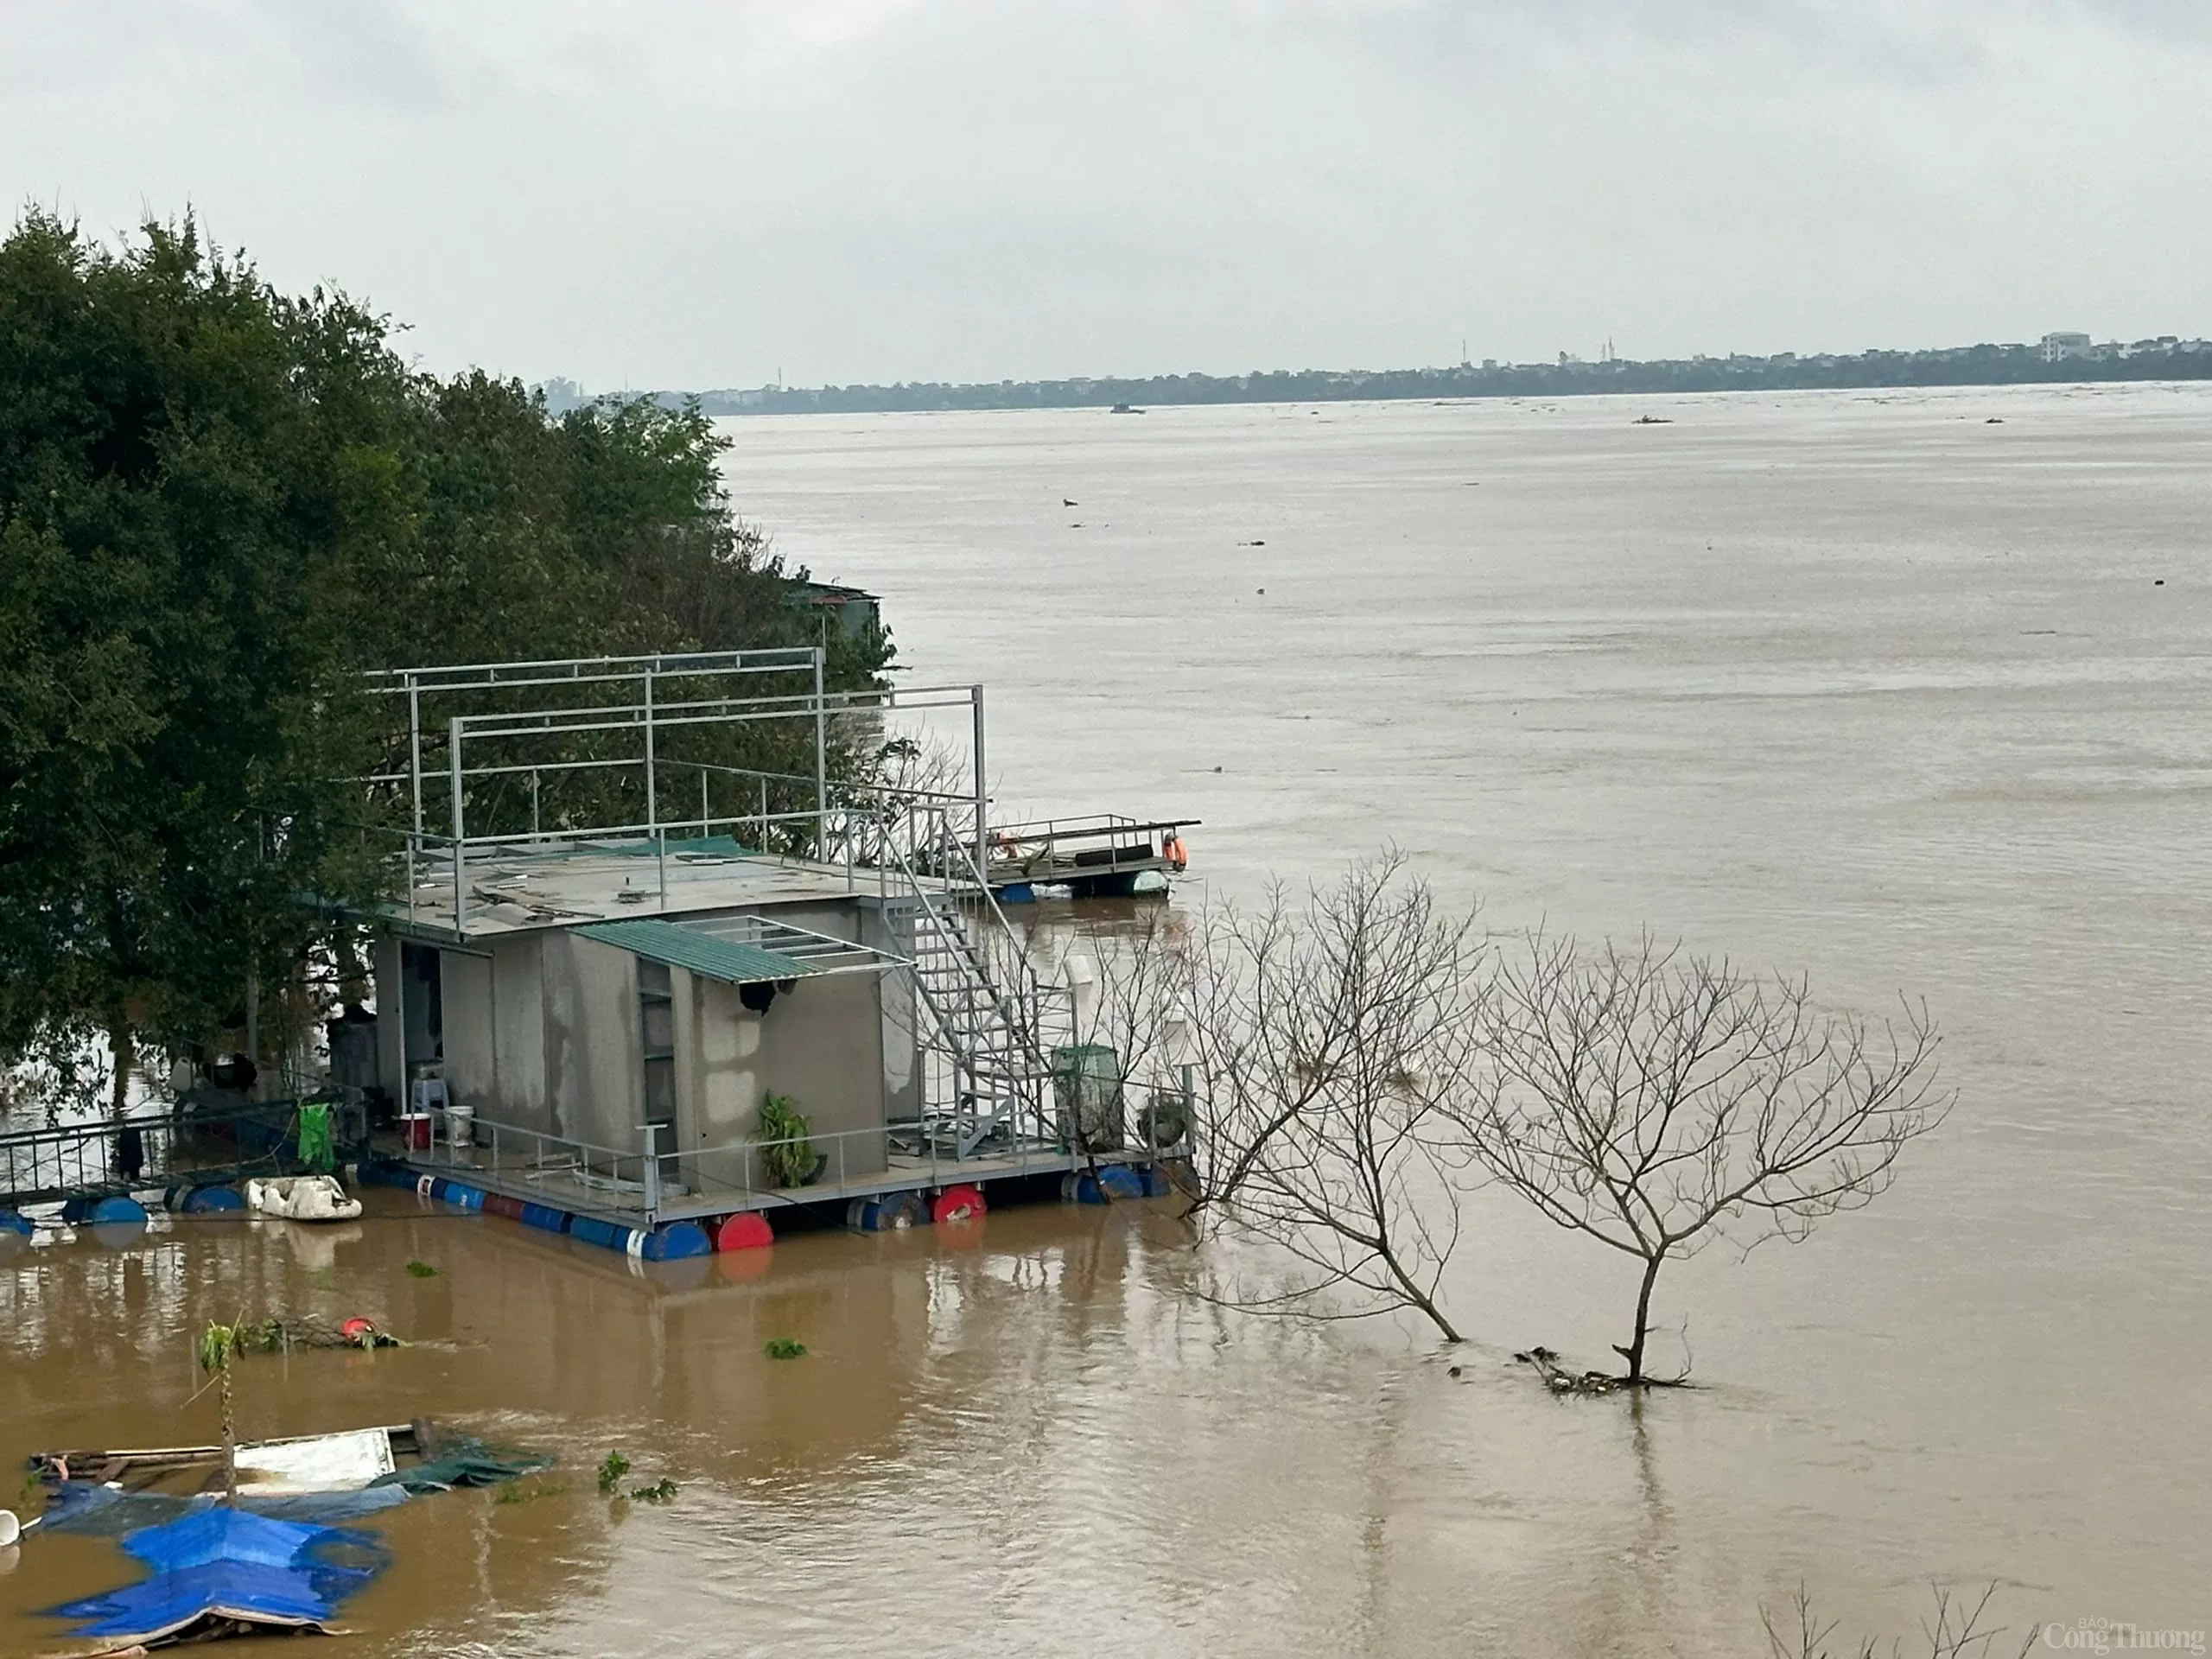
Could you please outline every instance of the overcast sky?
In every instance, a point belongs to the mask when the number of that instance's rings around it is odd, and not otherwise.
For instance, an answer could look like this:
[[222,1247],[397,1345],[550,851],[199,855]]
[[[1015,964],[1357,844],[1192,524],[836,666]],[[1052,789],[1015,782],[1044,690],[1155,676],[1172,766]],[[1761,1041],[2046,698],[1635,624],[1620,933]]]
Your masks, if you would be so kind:
[[2212,0],[790,0],[776,4],[341,0],[0,0],[0,188],[109,232],[193,207],[217,241],[245,249],[280,285],[334,282],[411,326],[407,348],[429,366],[575,377],[593,389],[882,380],[1434,363],[1596,352],[1609,336],[1624,356],[1940,344],[2083,327],[2100,336],[2212,333]]

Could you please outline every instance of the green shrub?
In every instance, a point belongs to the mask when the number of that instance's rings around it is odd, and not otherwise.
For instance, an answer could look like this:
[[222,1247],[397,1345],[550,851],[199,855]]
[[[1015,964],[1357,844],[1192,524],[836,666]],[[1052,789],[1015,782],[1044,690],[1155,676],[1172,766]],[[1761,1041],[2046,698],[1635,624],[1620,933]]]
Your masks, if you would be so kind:
[[768,1184],[775,1188],[801,1185],[813,1173],[817,1155],[810,1140],[810,1121],[791,1096],[772,1092],[764,1096],[759,1112],[759,1128],[753,1141],[760,1147],[762,1167]]

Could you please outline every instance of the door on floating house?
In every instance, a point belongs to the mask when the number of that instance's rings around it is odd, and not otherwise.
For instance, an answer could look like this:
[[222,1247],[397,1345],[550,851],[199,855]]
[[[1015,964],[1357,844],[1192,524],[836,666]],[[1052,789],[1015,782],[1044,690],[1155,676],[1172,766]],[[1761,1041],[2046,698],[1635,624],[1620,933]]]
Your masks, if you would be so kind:
[[402,1077],[394,1094],[404,1100],[414,1065],[443,1058],[443,1026],[442,952],[433,946],[403,940],[400,946],[400,970],[404,982],[400,990],[403,1037]]

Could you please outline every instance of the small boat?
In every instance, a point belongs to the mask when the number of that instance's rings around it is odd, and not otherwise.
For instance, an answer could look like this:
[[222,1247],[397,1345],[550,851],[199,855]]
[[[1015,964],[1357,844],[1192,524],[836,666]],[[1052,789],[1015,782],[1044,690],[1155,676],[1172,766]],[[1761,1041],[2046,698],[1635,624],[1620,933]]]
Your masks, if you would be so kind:
[[1113,414],[1127,415],[1130,414],[1140,415],[1146,413],[1144,409],[1125,402],[1114,404],[1109,411]]
[[350,1196],[337,1178],[323,1175],[251,1179],[245,1185],[246,1207],[264,1215],[305,1222],[337,1222],[355,1219],[364,1212],[360,1201]]

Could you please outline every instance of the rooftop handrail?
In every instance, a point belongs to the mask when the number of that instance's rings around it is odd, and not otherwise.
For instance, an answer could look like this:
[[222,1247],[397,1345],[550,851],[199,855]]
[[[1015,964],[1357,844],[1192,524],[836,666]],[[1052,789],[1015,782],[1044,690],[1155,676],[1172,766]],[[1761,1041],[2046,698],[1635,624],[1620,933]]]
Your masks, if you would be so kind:
[[810,671],[819,651],[818,646],[764,648],[714,652],[658,653],[639,656],[545,659],[367,671],[362,676],[377,695],[404,695],[411,689],[423,693],[498,689],[539,684],[592,683],[641,677],[648,672],[673,677],[695,675]]

